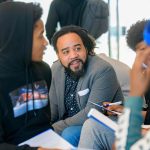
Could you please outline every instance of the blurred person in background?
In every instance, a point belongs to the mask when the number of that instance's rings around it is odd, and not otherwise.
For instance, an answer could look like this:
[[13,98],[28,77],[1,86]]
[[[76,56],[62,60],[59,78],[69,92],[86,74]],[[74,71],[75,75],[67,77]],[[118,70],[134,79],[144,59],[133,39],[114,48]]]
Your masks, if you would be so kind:
[[[144,50],[140,50],[136,52],[136,57],[131,71],[130,96],[125,102],[123,114],[119,117],[118,124],[118,128],[116,133],[116,137],[115,148],[117,150],[123,149],[124,150],[141,150],[141,149],[145,150],[149,150],[150,148],[150,131],[149,131],[144,135],[142,135],[141,125],[143,124],[144,118],[142,114],[142,109],[144,101],[143,96],[146,92],[149,87],[150,83],[150,46],[146,46],[146,45],[143,41],[143,44],[140,44],[140,48],[141,46],[143,47],[144,45]],[[143,62],[147,67],[148,68],[143,67]]]
[[101,0],[53,0],[50,6],[46,24],[46,34],[48,38],[50,43],[51,43],[51,39],[54,33],[60,28],[64,26],[71,25],[75,25],[80,26],[85,29],[96,39],[100,37],[103,33],[107,32],[108,28],[108,24],[109,10],[108,5],[105,1]]
[[[90,119],[84,123],[84,124],[82,128],[81,136],[80,138],[79,147],[88,148],[99,149],[103,150],[104,149],[111,149],[112,145],[114,142],[115,137],[114,135],[115,134],[108,131],[106,136],[106,132],[105,131],[105,136],[102,135],[104,134],[102,131],[107,128],[103,126],[98,123],[97,122]],[[143,38],[143,34],[144,28],[148,20],[141,20],[143,21],[138,21],[130,27],[130,28],[127,33],[126,39],[127,41],[127,45],[133,50],[137,53],[140,51],[144,51],[147,47],[147,46],[144,42]],[[145,99],[146,103],[144,101],[143,106],[143,111],[142,111],[144,118],[144,123],[146,124],[150,124],[150,91],[148,87],[147,90],[144,94]],[[122,112],[123,108],[123,106],[121,105],[113,105],[115,106],[111,106],[107,107],[107,109],[115,111]],[[115,114],[108,112],[106,113],[110,116],[112,116]],[[108,104],[108,102],[104,102],[103,105]],[[111,136],[108,135],[112,135],[113,134],[113,137],[114,138],[110,138]],[[106,138],[101,138],[102,136]],[[114,66],[112,63],[111,64]],[[86,138],[89,137],[91,138]],[[129,89],[128,91],[130,91]],[[129,82],[128,83],[129,85]]]
[[66,26],[69,25],[79,25],[79,19],[81,16],[83,8],[86,2],[86,0],[53,0],[51,3],[49,10],[49,11],[46,24],[46,34],[49,41],[51,44],[51,39],[53,35],[57,30],[57,26],[59,22],[60,27]]

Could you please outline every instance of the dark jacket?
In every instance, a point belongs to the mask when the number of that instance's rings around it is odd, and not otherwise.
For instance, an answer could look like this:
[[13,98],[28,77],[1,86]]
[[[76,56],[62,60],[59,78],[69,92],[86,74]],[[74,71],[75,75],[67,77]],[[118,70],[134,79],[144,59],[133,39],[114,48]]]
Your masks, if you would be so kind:
[[108,24],[109,11],[108,4],[102,0],[87,0],[86,6],[84,6],[84,9],[81,16],[80,21],[80,26],[84,28],[96,39],[100,37],[100,36],[108,30],[108,26],[109,22]]
[[48,96],[48,91],[50,86],[51,80],[51,71],[49,67],[46,63],[42,62],[37,63],[31,61],[32,46],[33,26],[33,6],[31,3],[27,4],[20,2],[10,2],[6,4],[4,3],[0,5],[0,56],[0,150],[32,150],[38,148],[32,148],[26,145],[18,147],[17,145],[22,142],[34,136],[43,131],[47,130],[50,126],[50,114]]
[[56,30],[57,24],[59,21],[61,27],[68,25],[79,25],[79,20],[81,13],[83,5],[85,1],[86,0],[53,0],[50,6],[50,7],[46,24],[46,34],[49,40],[50,43],[51,41],[51,39]]

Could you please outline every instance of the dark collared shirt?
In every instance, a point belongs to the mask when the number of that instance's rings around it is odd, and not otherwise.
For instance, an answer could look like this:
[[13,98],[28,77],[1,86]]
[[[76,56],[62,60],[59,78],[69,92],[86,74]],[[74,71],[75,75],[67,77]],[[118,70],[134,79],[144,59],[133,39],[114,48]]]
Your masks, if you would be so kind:
[[80,80],[76,78],[76,79],[70,75],[66,70],[65,72],[65,90],[64,101],[66,112],[65,117],[71,117],[76,114],[80,111],[79,106],[78,106],[76,98],[77,88],[78,80]]

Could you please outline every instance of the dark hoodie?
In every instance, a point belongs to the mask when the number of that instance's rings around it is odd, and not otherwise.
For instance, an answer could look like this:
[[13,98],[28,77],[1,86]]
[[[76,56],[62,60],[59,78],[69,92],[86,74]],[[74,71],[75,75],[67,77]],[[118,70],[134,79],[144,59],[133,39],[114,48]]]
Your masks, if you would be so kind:
[[68,25],[79,25],[80,19],[81,14],[82,16],[82,11],[84,6],[86,2],[86,0],[53,0],[51,3],[48,15],[46,26],[46,34],[49,40],[50,43],[51,41],[51,39],[56,30],[57,24],[59,22],[61,27]]
[[48,96],[48,91],[50,86],[51,80],[51,71],[49,67],[46,63],[42,62],[36,63],[31,61],[32,46],[33,28],[33,4],[31,3],[26,4],[21,2],[9,2],[5,3],[1,3],[0,6],[0,150],[32,150],[38,148],[32,148],[26,145],[20,147],[14,146],[34,136],[43,131],[47,130],[50,126],[50,114]]

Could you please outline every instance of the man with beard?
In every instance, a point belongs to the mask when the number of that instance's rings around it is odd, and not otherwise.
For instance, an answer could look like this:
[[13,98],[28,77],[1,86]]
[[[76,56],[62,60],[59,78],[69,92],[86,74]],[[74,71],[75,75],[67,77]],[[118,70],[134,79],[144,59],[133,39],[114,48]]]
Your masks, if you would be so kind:
[[[64,27],[59,31],[55,33],[52,40],[52,44],[57,54],[59,60],[54,63],[52,67],[52,82],[49,95],[50,97],[51,113],[51,117],[53,124],[52,126],[57,133],[62,134],[63,137],[75,146],[77,147],[81,129],[84,122],[87,118],[87,114],[90,109],[94,107],[89,101],[101,104],[105,101],[110,102],[114,102],[118,101],[123,100],[123,97],[120,86],[117,80],[114,70],[111,65],[102,59],[97,56],[93,53],[95,45],[93,38],[87,33],[87,31],[80,27],[71,25]],[[99,109],[101,112],[103,110]]]

